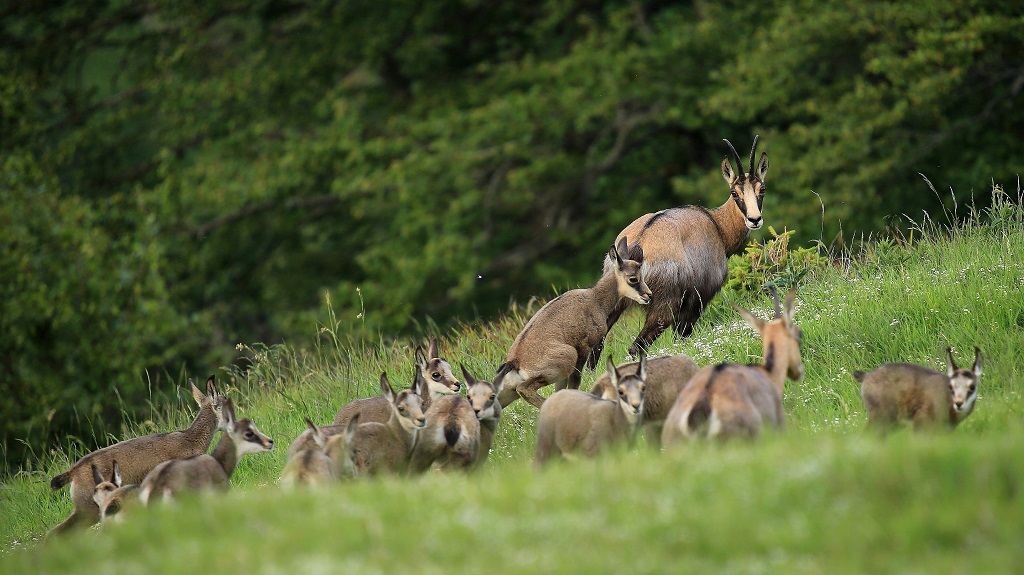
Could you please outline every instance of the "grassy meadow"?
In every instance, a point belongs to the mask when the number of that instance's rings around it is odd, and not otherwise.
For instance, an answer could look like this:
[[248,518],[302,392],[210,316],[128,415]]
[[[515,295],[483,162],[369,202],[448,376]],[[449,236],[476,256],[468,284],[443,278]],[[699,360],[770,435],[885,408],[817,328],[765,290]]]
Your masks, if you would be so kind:
[[[135,510],[127,524],[41,543],[41,536],[72,510],[66,489],[51,493],[48,480],[80,457],[73,447],[43,455],[43,470],[7,478],[0,488],[0,573],[115,573],[208,571],[262,573],[426,573],[609,572],[660,573],[679,570],[724,573],[1013,573],[1024,563],[1024,421],[1020,396],[1024,342],[1024,215],[1019,192],[1012,197],[996,190],[993,208],[940,225],[922,221],[911,238],[865,240],[855,247],[856,257],[833,257],[804,276],[798,293],[796,319],[804,332],[805,378],[786,387],[787,430],[752,443],[692,444],[659,453],[642,445],[612,451],[595,460],[559,463],[539,471],[531,465],[536,411],[520,400],[505,411],[489,462],[471,476],[430,473],[421,477],[355,481],[319,491],[281,493],[276,484],[289,442],[304,428],[303,417],[326,423],[347,400],[375,394],[379,373],[385,369],[396,386],[411,382],[413,341],[360,345],[340,338],[337,318],[329,318],[310,346],[243,347],[251,367],[217,374],[240,411],[278,442],[273,452],[244,458],[233,476],[234,489],[226,498],[201,497],[167,508]],[[974,413],[953,433],[915,434],[903,429],[883,438],[862,431],[866,418],[852,372],[890,361],[910,361],[943,370],[947,344],[960,364],[970,366],[975,344],[984,352],[984,372]],[[678,343],[668,334],[655,343],[652,354],[687,353],[700,364],[760,361],[761,341],[718,297],[691,338]],[[512,308],[504,319],[441,333],[441,354],[482,378],[490,376],[537,303]],[[127,434],[186,426],[196,406],[183,400]],[[619,360],[638,329],[639,316],[627,316],[612,330],[606,350]],[[729,296],[763,318],[771,317],[771,299],[762,292]],[[585,373],[584,388],[597,375]]]

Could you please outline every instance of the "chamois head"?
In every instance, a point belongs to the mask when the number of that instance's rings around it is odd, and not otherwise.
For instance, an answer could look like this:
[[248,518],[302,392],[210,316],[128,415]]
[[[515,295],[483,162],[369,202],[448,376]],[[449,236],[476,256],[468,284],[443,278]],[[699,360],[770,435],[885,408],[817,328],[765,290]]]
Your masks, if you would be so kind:
[[380,387],[383,394],[388,400],[402,427],[407,430],[417,430],[423,428],[426,423],[423,407],[423,397],[427,394],[425,380],[419,377],[414,376],[414,381],[411,388],[396,393],[389,382],[386,373],[381,373]]
[[744,216],[744,223],[749,230],[759,229],[763,223],[761,208],[766,186],[764,182],[764,178],[769,166],[766,152],[762,152],[755,171],[754,161],[758,137],[755,135],[750,154],[748,171],[744,174],[742,160],[734,147],[728,139],[724,140],[736,158],[736,172],[734,172],[728,156],[723,159],[722,166],[722,174],[725,180],[729,184],[731,196],[737,207]]
[[644,259],[643,250],[638,243],[630,247],[625,236],[609,249],[609,257],[615,264],[615,273],[620,296],[625,297],[644,305],[649,303],[651,299],[651,292],[642,275],[642,266]]
[[972,369],[959,369],[952,357],[951,347],[946,349],[947,366],[947,374],[949,378],[952,406],[960,420],[972,412],[976,396],[978,383],[982,370],[982,356],[979,348],[975,346],[975,361]]
[[462,372],[467,388],[467,398],[471,405],[478,419],[482,419],[495,418],[496,412],[500,415],[500,404],[497,399],[502,385],[500,381],[495,384],[484,380],[478,380],[467,370],[465,366],[462,366]]
[[634,418],[640,415],[643,408],[644,398],[646,387],[645,382],[647,375],[647,368],[646,353],[640,352],[638,371],[635,375],[621,376],[611,356],[607,357],[607,371],[611,385],[615,390],[620,406],[627,415]]
[[735,309],[743,316],[747,323],[761,334],[765,352],[764,361],[764,366],[770,373],[778,362],[785,361],[787,368],[787,376],[794,381],[799,381],[805,372],[801,357],[800,348],[802,340],[802,331],[794,322],[795,287],[789,291],[784,306],[780,304],[777,292],[773,285],[772,290],[775,307],[775,316],[772,321],[766,322],[754,316],[748,311],[734,304]]
[[417,346],[415,352],[415,361],[421,377],[425,379],[431,396],[435,398],[445,395],[454,394],[460,392],[460,382],[454,375],[448,362],[439,356],[437,338],[432,338],[428,350],[425,354],[421,347]]

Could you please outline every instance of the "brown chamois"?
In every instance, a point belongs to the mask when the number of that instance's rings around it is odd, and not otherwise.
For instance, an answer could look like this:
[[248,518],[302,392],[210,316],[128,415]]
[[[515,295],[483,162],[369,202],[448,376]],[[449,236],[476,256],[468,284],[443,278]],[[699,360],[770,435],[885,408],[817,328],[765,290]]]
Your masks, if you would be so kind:
[[[460,389],[460,382],[454,375],[448,362],[439,355],[437,339],[432,337],[426,355],[418,345],[414,355],[419,374],[427,383],[429,394],[424,398],[427,402],[458,393]],[[357,412],[361,414],[361,421],[365,423],[374,421],[384,423],[389,419],[391,412],[387,399],[381,395],[352,401],[341,408],[332,422],[334,426],[344,426],[350,417]],[[328,429],[328,436],[332,434]]]
[[124,484],[116,459],[113,463],[113,470],[109,479],[104,479],[96,465],[91,463],[94,480],[96,484],[93,495],[93,499],[100,511],[100,524],[123,522],[123,511],[138,502],[138,484]]
[[[690,357],[684,354],[673,355],[646,359],[645,394],[639,427],[643,429],[647,444],[660,448],[663,424],[680,391],[684,388],[692,376],[698,371],[698,367]],[[618,395],[607,372],[599,375],[591,389],[591,393],[605,399],[613,399]],[[635,361],[622,364],[616,367],[621,376],[633,375],[637,374],[640,362]],[[640,357],[645,358],[645,354],[641,349]]]
[[540,407],[537,428],[537,443],[534,462],[538,467],[554,457],[564,457],[579,453],[589,457],[595,455],[604,447],[625,439],[632,440],[644,403],[646,359],[641,355],[639,371],[633,375],[620,375],[612,359],[607,359],[607,369],[611,385],[616,391],[616,399],[608,400],[578,390],[566,389],[557,391]]
[[784,414],[781,406],[786,376],[795,381],[801,380],[804,372],[800,351],[802,332],[793,321],[795,288],[788,293],[784,308],[780,307],[777,294],[773,289],[775,304],[775,318],[769,322],[764,322],[742,308],[734,306],[747,322],[759,332],[763,341],[763,365],[742,365],[726,363],[706,367],[697,372],[680,393],[665,421],[662,434],[662,443],[666,446],[681,440],[701,436],[720,438],[733,437],[756,437],[764,424],[779,429],[784,428]]
[[199,410],[190,427],[184,430],[152,434],[123,441],[88,454],[80,459],[66,472],[51,479],[51,488],[56,490],[70,483],[71,498],[75,508],[69,517],[47,533],[47,537],[61,533],[79,524],[92,525],[100,519],[100,510],[93,498],[96,482],[91,469],[94,464],[101,475],[113,473],[113,461],[118,460],[120,473],[124,481],[130,484],[139,483],[154,467],[167,460],[192,456],[206,452],[216,431],[222,408],[223,398],[218,394],[214,382],[214,376],[209,376],[206,396],[189,380],[192,396],[199,405]]
[[396,393],[388,381],[386,373],[382,373],[380,380],[381,390],[391,406],[391,416],[386,423],[375,422],[361,423],[357,426],[352,442],[356,474],[360,476],[384,473],[407,473],[410,459],[419,431],[427,424],[423,411],[423,396],[427,395],[425,381],[414,375],[413,387]]
[[[520,396],[538,409],[544,401],[537,390],[554,383],[556,391],[567,387],[579,389],[582,369],[608,331],[607,318],[620,299],[628,298],[644,305],[651,300],[651,293],[644,280],[642,269],[644,258],[643,250],[636,247],[630,248],[625,237],[621,237],[608,253],[612,263],[593,287],[568,291],[550,301],[534,314],[513,342],[504,364],[499,369],[494,381],[502,386],[499,399],[503,408]],[[631,259],[626,258],[626,252],[631,252]]]
[[294,487],[298,485],[320,486],[342,478],[351,477],[355,474],[352,450],[352,440],[361,415],[357,413],[348,422],[345,432],[329,437],[325,436],[321,431],[308,417],[305,420],[317,447],[300,450],[289,457],[280,477],[280,484],[285,487]]
[[479,451],[475,464],[478,468],[487,460],[502,413],[502,408],[498,398],[501,388],[500,383],[494,383],[483,380],[478,380],[463,366],[462,371],[467,387],[467,397],[480,424],[480,432]]
[[909,363],[886,363],[869,372],[855,371],[853,378],[862,383],[861,394],[868,413],[868,427],[884,431],[902,421],[910,422],[915,429],[934,428],[945,424],[953,428],[970,415],[973,410],[982,369],[982,355],[980,349],[975,347],[975,361],[972,369],[959,369],[953,359],[951,347],[946,349],[947,372],[943,374],[929,368]]
[[[754,160],[758,137],[755,136],[750,155],[748,172],[743,174],[742,160],[729,140],[724,140],[737,160],[735,173],[727,155],[722,161],[721,172],[730,189],[730,197],[720,207],[710,210],[700,206],[689,205],[666,209],[639,217],[620,232],[619,238],[632,237],[634,247],[644,250],[644,276],[654,295],[646,309],[646,321],[627,353],[636,357],[640,349],[646,350],[670,325],[680,338],[690,335],[696,323],[711,300],[720,290],[728,276],[727,257],[742,252],[747,242],[750,231],[759,229],[763,223],[761,207],[765,188],[765,176],[769,166],[767,154],[762,153],[755,169]],[[628,299],[619,302],[607,319],[609,330],[630,305]],[[605,258],[605,268],[610,269],[614,262],[611,258]],[[596,365],[598,351],[590,361]]]
[[142,480],[139,490],[139,500],[146,506],[158,496],[166,502],[183,493],[213,489],[228,490],[230,478],[239,460],[246,454],[270,451],[274,441],[262,433],[248,418],[237,420],[231,399],[225,398],[219,427],[223,432],[212,454],[203,454],[187,458],[169,460],[158,465]]

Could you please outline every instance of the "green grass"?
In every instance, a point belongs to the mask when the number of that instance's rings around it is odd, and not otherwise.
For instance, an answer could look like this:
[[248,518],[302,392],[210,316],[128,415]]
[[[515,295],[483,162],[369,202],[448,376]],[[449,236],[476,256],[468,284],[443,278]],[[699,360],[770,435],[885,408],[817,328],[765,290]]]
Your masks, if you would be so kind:
[[[691,445],[661,453],[642,448],[536,470],[531,464],[536,410],[520,401],[506,411],[488,465],[472,476],[432,473],[420,478],[360,481],[317,492],[283,494],[275,486],[289,441],[304,428],[303,416],[327,422],[346,400],[375,393],[378,374],[386,369],[394,384],[407,384],[412,372],[412,348],[398,343],[370,347],[340,340],[332,317],[308,352],[286,347],[246,349],[253,366],[223,376],[242,413],[279,442],[273,453],[246,457],[236,472],[230,497],[189,500],[173,508],[138,511],[126,527],[86,532],[42,545],[34,541],[71,511],[66,491],[51,493],[47,481],[80,454],[56,452],[44,465],[45,471],[10,477],[0,488],[0,572],[178,572],[200,568],[260,573],[411,572],[714,572],[718,573],[1017,572],[1024,558],[1024,508],[1024,418],[1020,407],[1021,353],[1024,346],[1024,225],[1019,202],[997,194],[994,208],[944,229],[922,224],[914,243],[884,241],[866,244],[855,264],[846,259],[811,273],[801,286],[795,319],[804,331],[805,379],[786,383],[787,430],[751,444]],[[851,372],[889,361],[911,361],[942,369],[947,344],[961,364],[970,364],[974,344],[984,350],[985,366],[975,412],[953,433],[919,435],[903,430],[883,438],[862,432],[866,416]],[[722,361],[759,361],[762,344],[736,313],[716,299],[692,338],[680,343],[665,335],[653,346],[656,353],[688,352],[700,365]],[[496,323],[465,325],[442,339],[442,354],[480,376],[491,374],[532,309],[522,308]],[[638,317],[626,317],[612,332],[607,349],[620,359],[637,328]],[[772,306],[764,294],[747,294],[738,300],[764,318]],[[156,422],[163,428],[185,425],[189,416]]]

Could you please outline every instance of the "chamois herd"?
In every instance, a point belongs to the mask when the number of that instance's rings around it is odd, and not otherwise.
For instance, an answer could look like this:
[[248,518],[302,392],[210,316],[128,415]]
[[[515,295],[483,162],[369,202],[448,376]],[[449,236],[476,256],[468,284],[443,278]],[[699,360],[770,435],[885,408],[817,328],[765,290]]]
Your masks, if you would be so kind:
[[[396,392],[385,373],[380,376],[381,395],[354,401],[342,407],[330,424],[320,425],[306,418],[307,428],[291,443],[279,483],[284,487],[324,484],[353,476],[421,473],[433,467],[470,470],[486,461],[503,409],[519,397],[539,408],[535,464],[563,456],[591,456],[613,443],[632,440],[641,429],[648,443],[660,447],[695,438],[757,437],[762,428],[784,428],[783,396],[785,379],[799,381],[805,372],[800,353],[802,334],[794,319],[795,287],[781,303],[773,288],[775,316],[768,322],[735,305],[743,319],[762,335],[762,365],[717,364],[701,368],[686,355],[647,358],[647,348],[670,326],[680,338],[688,336],[707,305],[727,279],[727,257],[744,249],[750,231],[761,227],[768,158],[763,152],[755,165],[756,135],[746,173],[736,149],[725,140],[736,161],[735,172],[727,155],[720,168],[731,195],[719,208],[677,207],[641,216],[624,228],[606,255],[602,277],[592,287],[565,292],[537,310],[515,339],[492,381],[477,379],[463,367],[461,383],[439,352],[436,340],[414,352],[415,366],[411,387]],[[272,450],[274,442],[247,419],[237,419],[231,400],[219,393],[211,375],[204,393],[189,381],[199,411],[188,429],[132,438],[88,454],[50,482],[54,490],[69,484],[74,512],[47,534],[61,533],[77,525],[117,520],[125,506],[172,500],[182,492],[226,488],[241,456]],[[871,428],[885,429],[903,420],[918,428],[957,424],[972,412],[983,360],[977,347],[972,369],[958,369],[948,348],[946,373],[907,363],[887,363],[869,372],[856,371]],[[579,391],[583,369],[598,366],[605,336],[628,306],[646,305],[646,322],[628,351],[638,360],[616,366],[611,357],[589,393]],[[217,430],[222,436],[210,456],[206,453]],[[556,390],[546,399],[537,392],[550,384]]]

